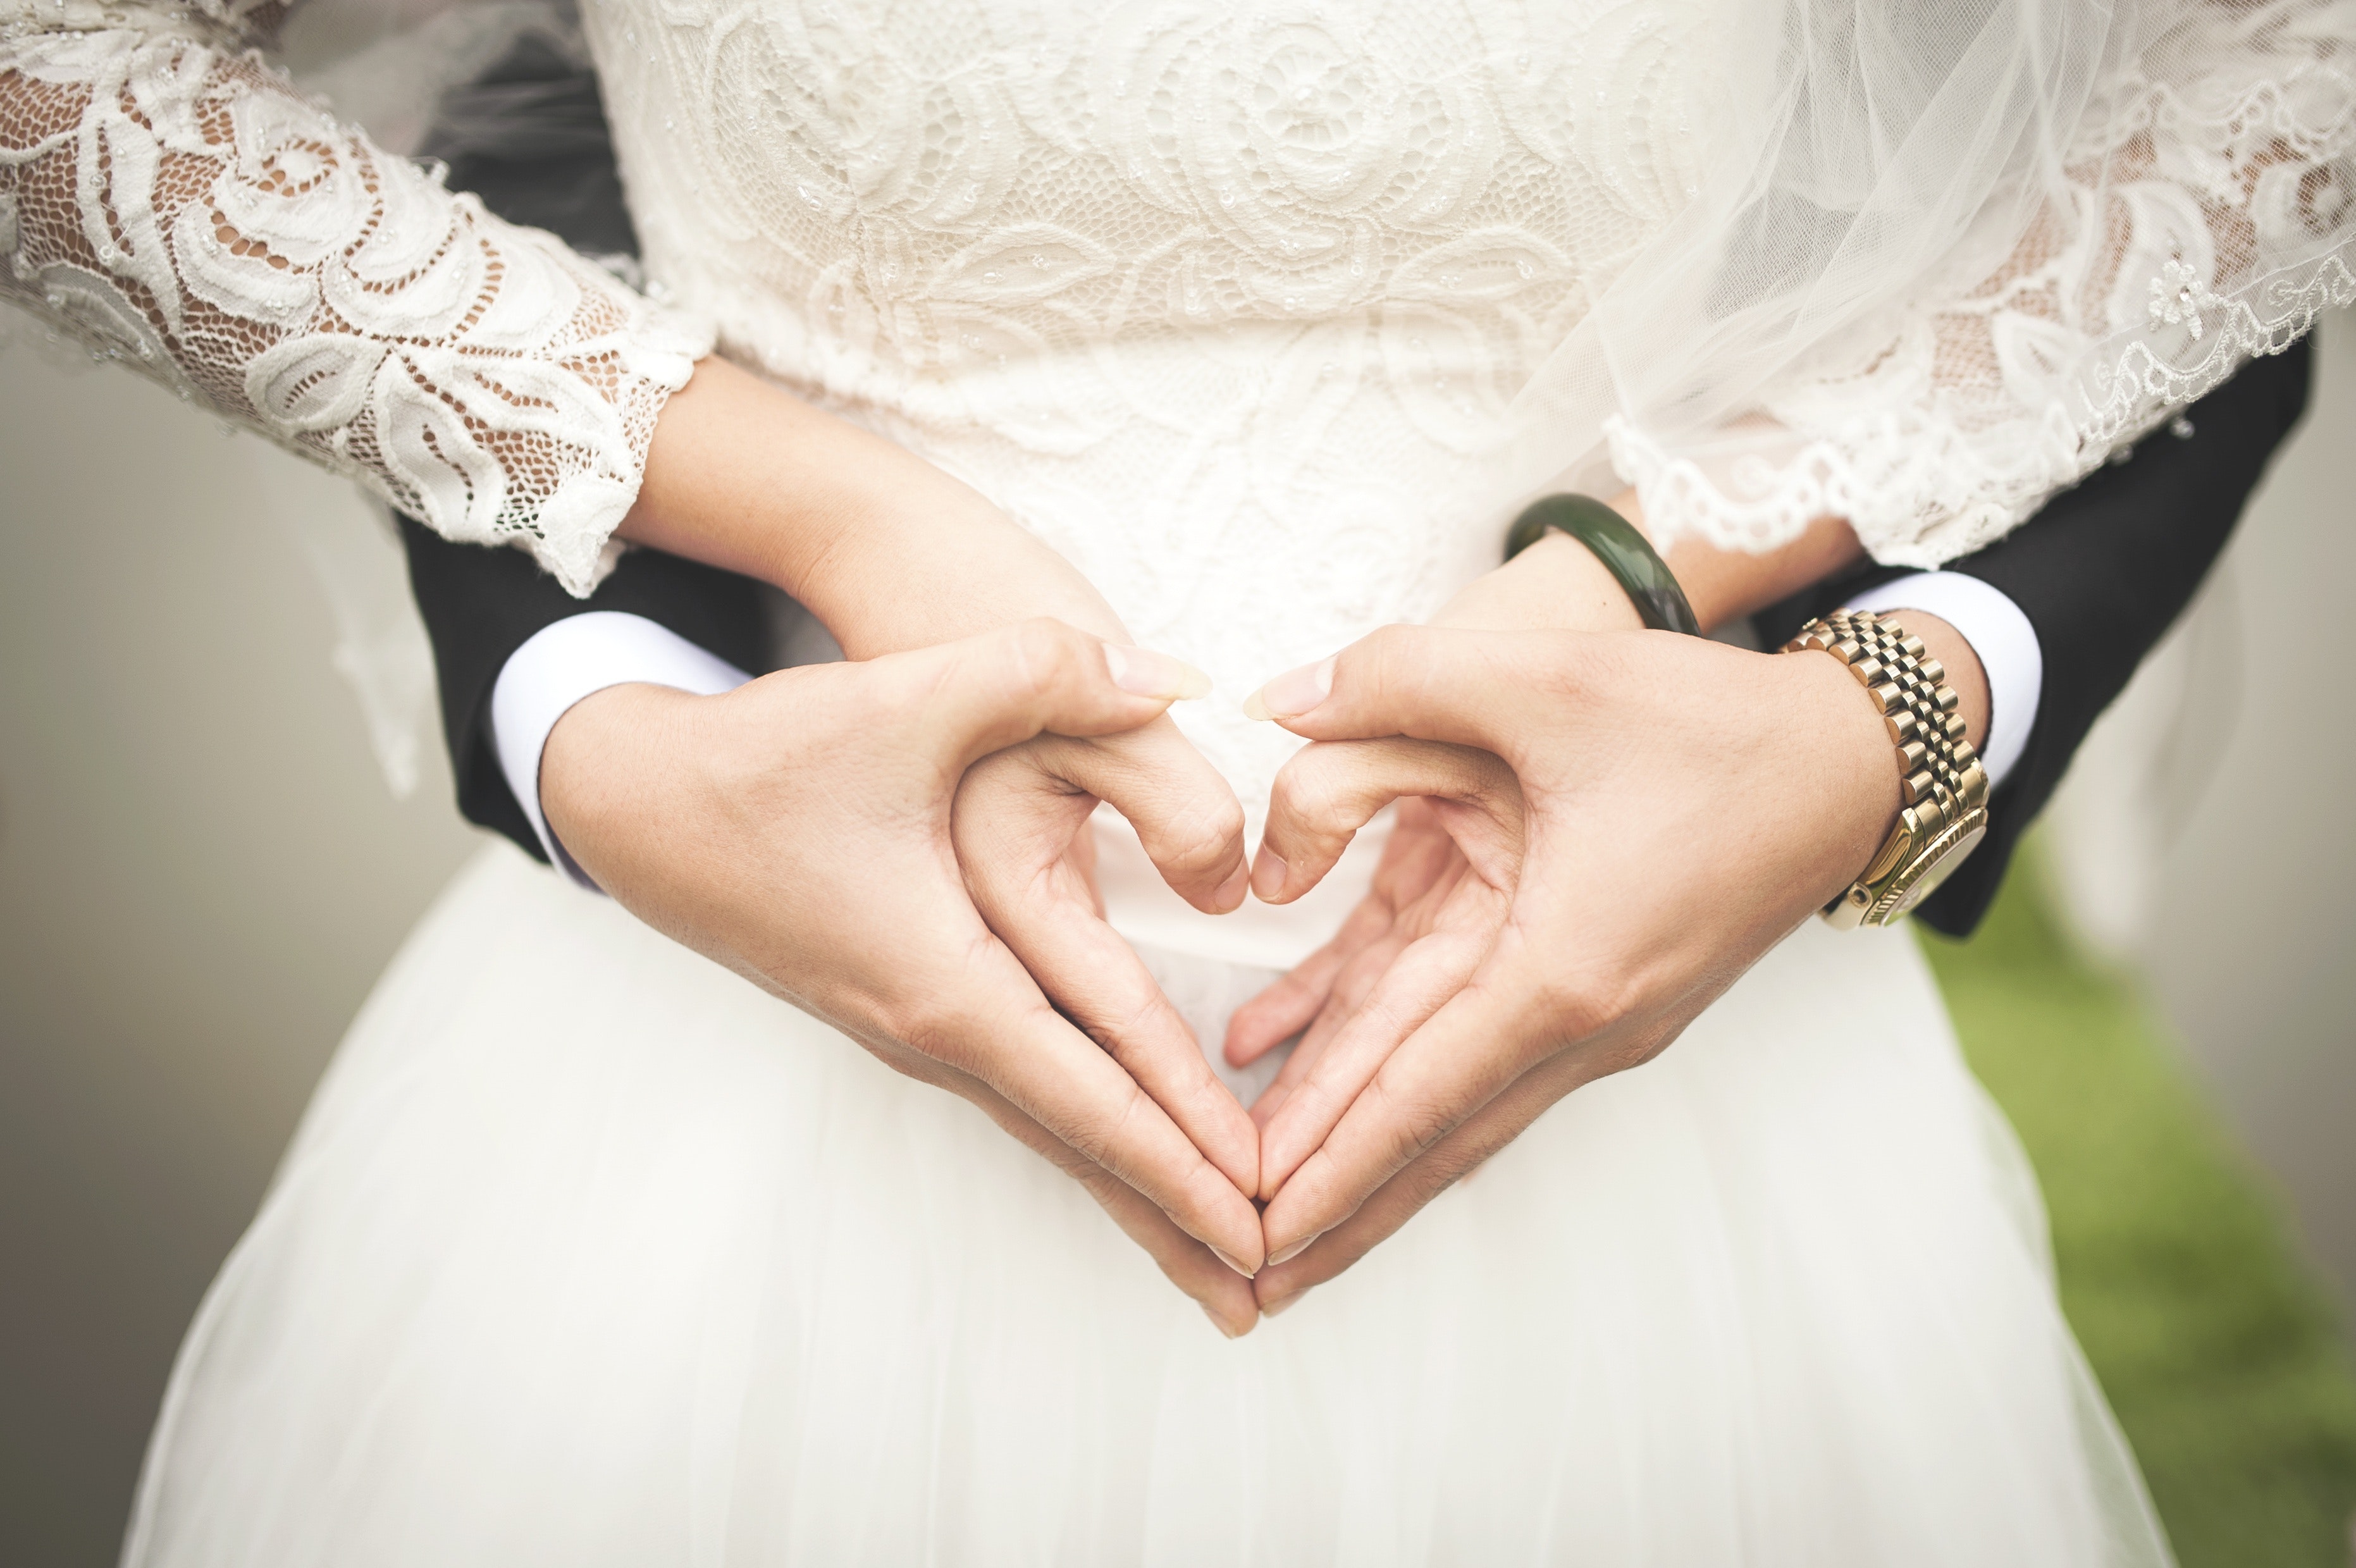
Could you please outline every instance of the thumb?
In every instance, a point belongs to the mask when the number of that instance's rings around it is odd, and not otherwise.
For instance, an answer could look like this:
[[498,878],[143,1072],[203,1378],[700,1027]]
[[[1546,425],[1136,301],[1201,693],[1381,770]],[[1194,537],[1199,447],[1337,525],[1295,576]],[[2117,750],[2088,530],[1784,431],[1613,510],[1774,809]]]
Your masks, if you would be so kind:
[[1518,786],[1510,769],[1493,754],[1465,747],[1392,737],[1379,740],[1316,743],[1301,749],[1280,771],[1271,789],[1269,810],[1251,875],[1254,893],[1265,903],[1282,904],[1300,897],[1323,879],[1355,835],[1382,808],[1403,797],[1438,798],[1480,805],[1497,816],[1499,803],[1518,798]]
[[1509,710],[1529,699],[1534,671],[1542,670],[1576,633],[1495,632],[1397,625],[1381,628],[1319,664],[1305,666],[1271,680],[1244,703],[1248,716],[1273,720],[1290,731],[1313,740],[1361,739],[1404,736],[1505,753],[1498,734],[1510,734]]
[[1160,723],[1090,745],[1044,743],[1036,751],[1037,766],[1076,789],[1107,802],[1131,824],[1149,857],[1173,890],[1207,913],[1225,913],[1243,902],[1247,861],[1243,811],[1228,783],[1172,723]]
[[1167,655],[1117,645],[1054,619],[1042,618],[948,643],[872,660],[871,672],[888,682],[886,703],[918,720],[937,759],[959,774],[980,757],[1047,732],[1085,737],[1117,733],[1148,723],[1177,700],[1207,693],[1210,682],[1202,672]]

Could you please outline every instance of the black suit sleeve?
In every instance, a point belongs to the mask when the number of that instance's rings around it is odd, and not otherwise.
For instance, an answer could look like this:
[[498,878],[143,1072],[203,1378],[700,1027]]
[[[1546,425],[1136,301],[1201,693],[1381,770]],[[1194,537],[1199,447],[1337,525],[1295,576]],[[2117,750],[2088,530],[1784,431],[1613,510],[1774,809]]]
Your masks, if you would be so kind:
[[[1988,841],[1922,909],[1924,921],[1949,934],[1967,934],[1991,902],[2020,833],[2042,808],[2090,726],[2182,609],[2219,553],[2268,458],[2305,409],[2309,351],[2303,342],[2286,354],[2256,361],[2190,410],[2191,436],[2158,433],[2139,445],[2131,462],[2106,468],[2059,497],[1999,543],[1949,565],[2002,588],[2027,614],[2044,649],[2046,680],[2026,752],[1993,800]],[[573,601],[519,553],[450,543],[403,519],[412,585],[436,652],[444,723],[463,813],[542,855],[498,768],[487,724],[490,689],[512,651],[544,626],[590,608],[638,613],[748,670],[765,668],[764,619],[756,587],[748,580],[648,551],[630,553],[592,602]],[[450,164],[453,188],[476,191],[500,216],[552,231],[586,252],[636,252],[594,75],[545,44],[528,38],[481,80],[446,100],[429,149]],[[1762,615],[1762,640],[1772,646],[1803,619],[1900,572],[1879,567],[1821,585]]]
[[[1918,918],[1949,936],[1969,935],[1993,900],[2021,834],[2043,808],[2095,719],[2120,693],[2142,660],[2180,615],[2221,553],[2270,457],[2305,411],[2311,373],[2310,344],[2304,339],[2283,354],[2255,360],[2189,410],[2190,435],[2161,429],[2136,445],[2129,460],[2105,467],[2053,499],[2010,535],[1947,568],[1978,577],[2007,594],[2022,609],[2038,636],[2045,665],[2039,710],[2024,753],[1990,801],[1990,832],[1981,846],[1922,908]],[[1837,607],[1846,597],[1905,574],[1902,569],[1873,568],[1818,585],[1758,617],[1762,644],[1774,647],[1805,618]]]
[[516,650],[546,626],[586,610],[617,611],[643,616],[748,671],[766,668],[766,621],[752,582],[658,552],[628,553],[590,602],[574,599],[521,551],[450,542],[405,515],[400,521],[412,591],[433,642],[444,725],[461,813],[469,821],[503,834],[543,862],[547,856],[500,768],[489,725],[490,697],[498,674]]
[[[593,610],[639,614],[749,671],[766,668],[765,615],[753,581],[649,550],[630,552],[590,601],[574,600],[519,551],[450,542],[406,516],[400,522],[412,589],[434,650],[444,725],[462,815],[508,837],[537,859],[547,858],[501,771],[488,725],[490,692],[510,655],[539,630],[567,617]],[[476,192],[490,210],[515,222],[548,229],[587,254],[634,254],[636,238],[623,198],[594,77],[541,39],[528,38],[484,77],[444,101],[426,150],[449,165],[451,188]]]

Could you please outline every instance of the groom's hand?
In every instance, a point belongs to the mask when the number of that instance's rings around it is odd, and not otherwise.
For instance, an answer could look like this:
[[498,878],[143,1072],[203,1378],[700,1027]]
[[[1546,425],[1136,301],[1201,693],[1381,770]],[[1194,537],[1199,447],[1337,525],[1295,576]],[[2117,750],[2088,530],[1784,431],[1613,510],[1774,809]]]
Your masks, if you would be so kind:
[[[1484,632],[1399,627],[1374,634],[1329,662],[1270,682],[1263,700],[1280,724],[1312,741],[1287,772],[1334,768],[1337,749],[1370,744],[1367,779],[1351,789],[1305,788],[1280,779],[1263,852],[1286,863],[1282,897],[1311,884],[1387,791],[1445,800],[1459,822],[1451,836],[1484,887],[1479,909],[1459,911],[1458,943],[1484,909],[1494,929],[1461,983],[1440,964],[1387,1017],[1338,1036],[1269,1119],[1262,1155],[1269,1266],[1255,1282],[1264,1310],[1340,1272],[1575,1087],[1651,1058],[1773,944],[1832,897],[1869,861],[1898,808],[1898,767],[1878,715],[1833,659],[1762,655],[1669,633]],[[1484,752],[1511,772],[1510,789],[1473,760]]]
[[1397,1045],[1466,984],[1487,957],[1508,912],[1524,853],[1520,787],[1502,762],[1486,752],[1395,738],[1325,744],[1307,748],[1278,777],[1269,831],[1254,865],[1254,886],[1265,903],[1289,903],[1322,880],[1356,830],[1396,798],[1396,820],[1366,897],[1329,942],[1232,1015],[1226,1047],[1230,1063],[1242,1067],[1290,1037],[1299,1042],[1250,1112],[1262,1128],[1261,1197],[1271,1197],[1324,1138]]
[[1131,1075],[1243,1194],[1258,1186],[1258,1132],[1235,1095],[1214,1075],[1192,1031],[1130,945],[1106,921],[1093,883],[1089,818],[1100,800],[1123,813],[1173,889],[1206,913],[1226,913],[1244,899],[1248,872],[1242,811],[1223,779],[1166,717],[1130,732],[1087,740],[1050,734],[985,758],[969,771],[957,794],[953,832],[959,864],[979,913],[1026,967],[1052,1002]]
[[895,1069],[964,1095],[1078,1177],[1227,1333],[1247,1329],[1256,1315],[1245,1270],[1264,1256],[1253,1205],[1123,1068],[1055,1010],[1018,958],[986,926],[967,893],[952,845],[952,800],[960,779],[978,759],[1051,731],[1086,738],[1133,730],[1157,718],[1194,677],[1173,660],[1122,649],[1118,684],[1100,639],[1054,622],[1036,621],[933,649],[777,672],[721,697],[694,697],[645,685],[613,688],[575,706],[552,733],[542,761],[541,798],[552,829],[597,883],[646,921],[849,1033]]

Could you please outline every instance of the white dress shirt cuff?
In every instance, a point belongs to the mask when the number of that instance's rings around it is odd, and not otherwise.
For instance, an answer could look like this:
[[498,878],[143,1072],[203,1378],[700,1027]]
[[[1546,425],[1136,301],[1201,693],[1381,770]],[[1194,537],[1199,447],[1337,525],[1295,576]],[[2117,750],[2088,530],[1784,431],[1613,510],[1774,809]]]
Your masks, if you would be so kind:
[[1916,574],[1891,581],[1850,599],[1844,608],[1878,613],[1916,609],[1946,620],[1968,641],[1982,664],[1990,700],[1989,727],[1981,754],[1991,789],[2002,782],[2025,751],[2041,696],[2042,650],[2033,626],[2013,600],[1988,583],[1965,574],[1943,571]]
[[550,831],[541,807],[540,775],[543,748],[556,723],[573,705],[595,693],[617,684],[649,683],[709,696],[734,689],[752,677],[652,620],[627,613],[594,610],[554,622],[523,643],[508,660],[493,689],[490,714],[492,736],[505,778],[552,863],[585,889],[596,887]]

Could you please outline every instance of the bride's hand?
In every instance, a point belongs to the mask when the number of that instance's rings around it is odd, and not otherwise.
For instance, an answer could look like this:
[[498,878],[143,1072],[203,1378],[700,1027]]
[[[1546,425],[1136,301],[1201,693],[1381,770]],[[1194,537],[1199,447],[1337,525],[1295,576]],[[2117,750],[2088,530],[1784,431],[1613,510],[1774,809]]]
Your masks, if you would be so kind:
[[817,617],[852,660],[930,646],[1044,615],[1121,643],[1130,640],[1106,600],[1071,564],[968,485],[918,456],[715,356],[667,402],[650,444],[642,489],[620,532],[627,540],[771,583]]
[[[1012,1133],[1074,1174],[1227,1333],[1245,1331],[1257,1316],[1245,1270],[1263,1260],[1255,1208],[1124,1069],[1058,1013],[1015,955],[989,929],[966,892],[952,839],[952,804],[959,781],[977,760],[1042,735],[1111,736],[1148,725],[1199,677],[1165,657],[1122,649],[1117,685],[1101,639],[1054,622],[1036,621],[951,644],[864,660],[788,669],[714,698],[638,685],[612,688],[574,706],[549,736],[541,794],[552,829],[600,886],[648,923],[845,1031],[897,1069],[966,1096]],[[1202,1107],[1183,1093],[1174,1096],[1190,1118]]]

